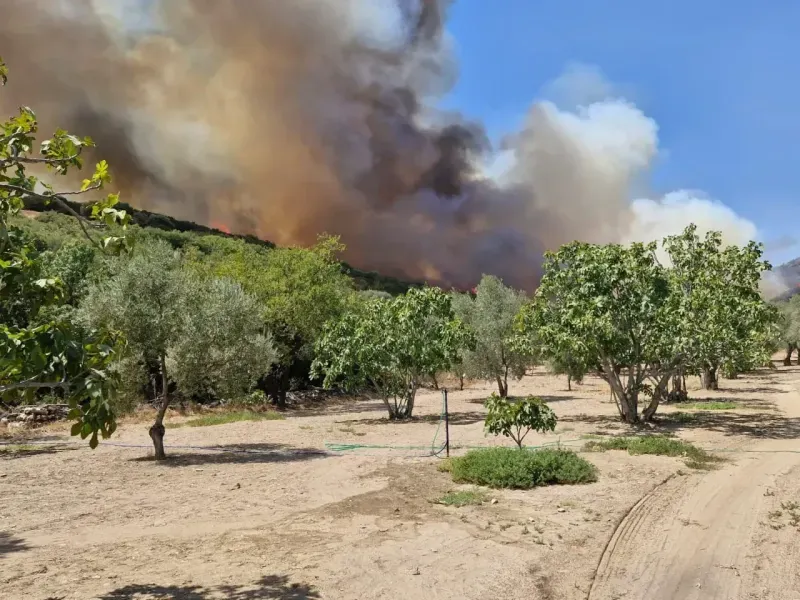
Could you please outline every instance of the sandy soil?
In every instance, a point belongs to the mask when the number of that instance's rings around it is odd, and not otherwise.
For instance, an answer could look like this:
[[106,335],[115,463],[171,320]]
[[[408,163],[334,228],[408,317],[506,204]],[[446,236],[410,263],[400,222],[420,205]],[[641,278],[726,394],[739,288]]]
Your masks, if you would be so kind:
[[[631,456],[620,452],[585,454],[601,471],[597,484],[492,493],[493,502],[462,508],[443,507],[435,501],[455,486],[428,455],[442,405],[439,392],[424,392],[418,400],[418,419],[407,424],[387,424],[380,402],[364,401],[332,406],[321,414],[293,413],[284,421],[247,422],[213,427],[169,429],[166,440],[171,459],[161,464],[152,462],[145,424],[131,422],[94,452],[51,429],[39,440],[52,443],[36,455],[0,455],[0,598],[7,599],[307,599],[411,599],[440,600],[637,598],[799,598],[800,533],[783,504],[800,499],[800,454],[772,452],[800,448],[800,371],[795,367],[722,382],[725,390],[713,393],[693,391],[693,399],[722,398],[740,402],[740,410],[696,413],[665,406],[658,428],[722,453],[729,460],[716,472],[692,472],[678,458]],[[529,444],[556,442],[580,448],[584,435],[623,433],[604,383],[591,379],[567,392],[565,379],[537,372],[512,387],[513,394],[536,393],[550,402],[560,419],[556,433],[529,437]],[[449,393],[453,452],[506,442],[483,435],[483,400],[492,388],[479,385]],[[339,452],[334,444],[362,445]]]

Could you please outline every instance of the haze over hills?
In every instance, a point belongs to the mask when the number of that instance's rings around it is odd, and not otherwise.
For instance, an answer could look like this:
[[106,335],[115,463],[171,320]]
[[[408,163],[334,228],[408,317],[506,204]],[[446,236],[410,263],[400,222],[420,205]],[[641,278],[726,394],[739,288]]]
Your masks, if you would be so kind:
[[[120,207],[130,213],[134,223],[140,227],[160,229],[166,231],[189,232],[201,235],[215,235],[239,239],[254,244],[275,247],[273,242],[261,239],[253,235],[241,235],[161,214],[135,208],[125,203],[120,203]],[[384,291],[394,294],[403,293],[411,287],[422,285],[419,280],[415,282],[394,277],[380,272],[361,270],[362,265],[357,264],[353,266],[343,262],[344,269],[353,278],[357,289],[371,289]],[[776,298],[787,299],[800,291],[800,256],[781,265],[774,267],[773,271],[783,290]],[[28,211],[39,212],[53,211],[67,214],[67,211],[54,204],[46,206],[38,201],[28,200],[25,207]],[[79,212],[85,212],[85,206],[75,202],[67,201],[73,209]]]
[[800,256],[783,264],[775,268],[775,272],[782,280],[789,289],[782,294],[779,298],[786,299],[800,292]]

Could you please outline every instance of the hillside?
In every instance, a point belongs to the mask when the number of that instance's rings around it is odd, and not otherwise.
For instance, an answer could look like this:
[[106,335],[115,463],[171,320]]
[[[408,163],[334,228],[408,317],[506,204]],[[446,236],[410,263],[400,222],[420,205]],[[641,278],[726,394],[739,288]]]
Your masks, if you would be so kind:
[[[131,216],[133,224],[144,229],[152,229],[189,235],[204,236],[209,235],[241,240],[246,243],[270,248],[274,248],[275,244],[252,235],[241,235],[229,233],[188,221],[176,219],[165,215],[137,209],[125,203],[119,203],[119,208],[127,211]],[[404,281],[397,278],[360,270],[346,263],[342,263],[342,268],[353,280],[356,288],[360,290],[375,290],[384,291],[393,295],[405,293],[410,287],[419,287],[422,283]],[[47,205],[35,200],[28,200],[25,204],[25,209],[34,213],[54,213],[69,214],[66,210],[54,204]],[[86,206],[75,202],[68,202],[69,206],[78,213],[85,213]]]
[[790,289],[788,291],[781,295],[781,299],[787,299],[796,294],[800,293],[800,256],[775,268],[775,272],[779,275]]

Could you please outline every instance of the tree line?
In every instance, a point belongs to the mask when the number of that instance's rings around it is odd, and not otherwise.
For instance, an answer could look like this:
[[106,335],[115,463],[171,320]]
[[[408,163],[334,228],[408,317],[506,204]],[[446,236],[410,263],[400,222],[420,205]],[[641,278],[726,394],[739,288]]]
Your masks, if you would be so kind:
[[[203,232],[175,232],[133,224],[114,193],[89,204],[90,211],[76,211],[68,197],[97,194],[110,183],[109,166],[101,160],[92,176],[74,189],[54,190],[51,175],[68,176],[83,166],[83,153],[93,142],[59,130],[36,148],[37,121],[32,109],[23,108],[0,129],[0,401],[29,403],[49,393],[71,404],[72,433],[88,439],[92,447],[116,429],[116,416],[145,398],[158,408],[150,433],[157,458],[164,458],[164,415],[176,398],[229,402],[261,391],[283,408],[288,390],[314,382],[351,391],[370,390],[382,399],[392,420],[412,418],[417,391],[442,373],[494,382],[502,399],[510,395],[509,384],[539,363],[567,376],[570,383],[592,372],[607,382],[622,419],[629,423],[652,419],[660,402],[672,395],[685,396],[685,375],[700,375],[706,388],[716,388],[721,375],[730,377],[765,364],[780,342],[796,345],[794,310],[765,303],[759,292],[760,275],[770,268],[759,245],[725,246],[718,231],[699,236],[694,225],[657,243],[632,245],[572,243],[545,255],[542,281],[532,298],[487,275],[470,294],[423,286],[397,294],[359,289],[337,258],[344,248],[337,237],[323,235],[313,248],[278,248]],[[57,206],[63,214],[43,213],[32,219],[20,214],[26,202]],[[42,169],[50,170],[51,178],[41,180]]]

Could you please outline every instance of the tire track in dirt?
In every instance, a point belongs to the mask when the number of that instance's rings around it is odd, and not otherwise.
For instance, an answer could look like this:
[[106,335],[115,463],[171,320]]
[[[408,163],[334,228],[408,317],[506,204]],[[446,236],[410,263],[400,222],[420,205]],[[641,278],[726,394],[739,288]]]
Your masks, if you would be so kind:
[[[788,473],[799,471],[800,455],[785,450],[800,450],[797,436],[786,439],[761,441],[751,446],[753,453],[737,456],[736,461],[718,470],[701,475],[669,477],[639,500],[621,520],[603,552],[588,596],[588,600],[673,600],[728,599],[750,597],[750,578],[743,578],[754,555],[757,533],[768,509],[764,493]],[[786,385],[787,393],[780,403],[787,419],[796,419],[800,414],[800,396],[795,385]],[[785,594],[774,598],[793,598],[791,567],[771,574],[772,578],[786,581]],[[799,535],[791,549],[774,547],[768,550],[779,554],[797,550],[800,540]]]

